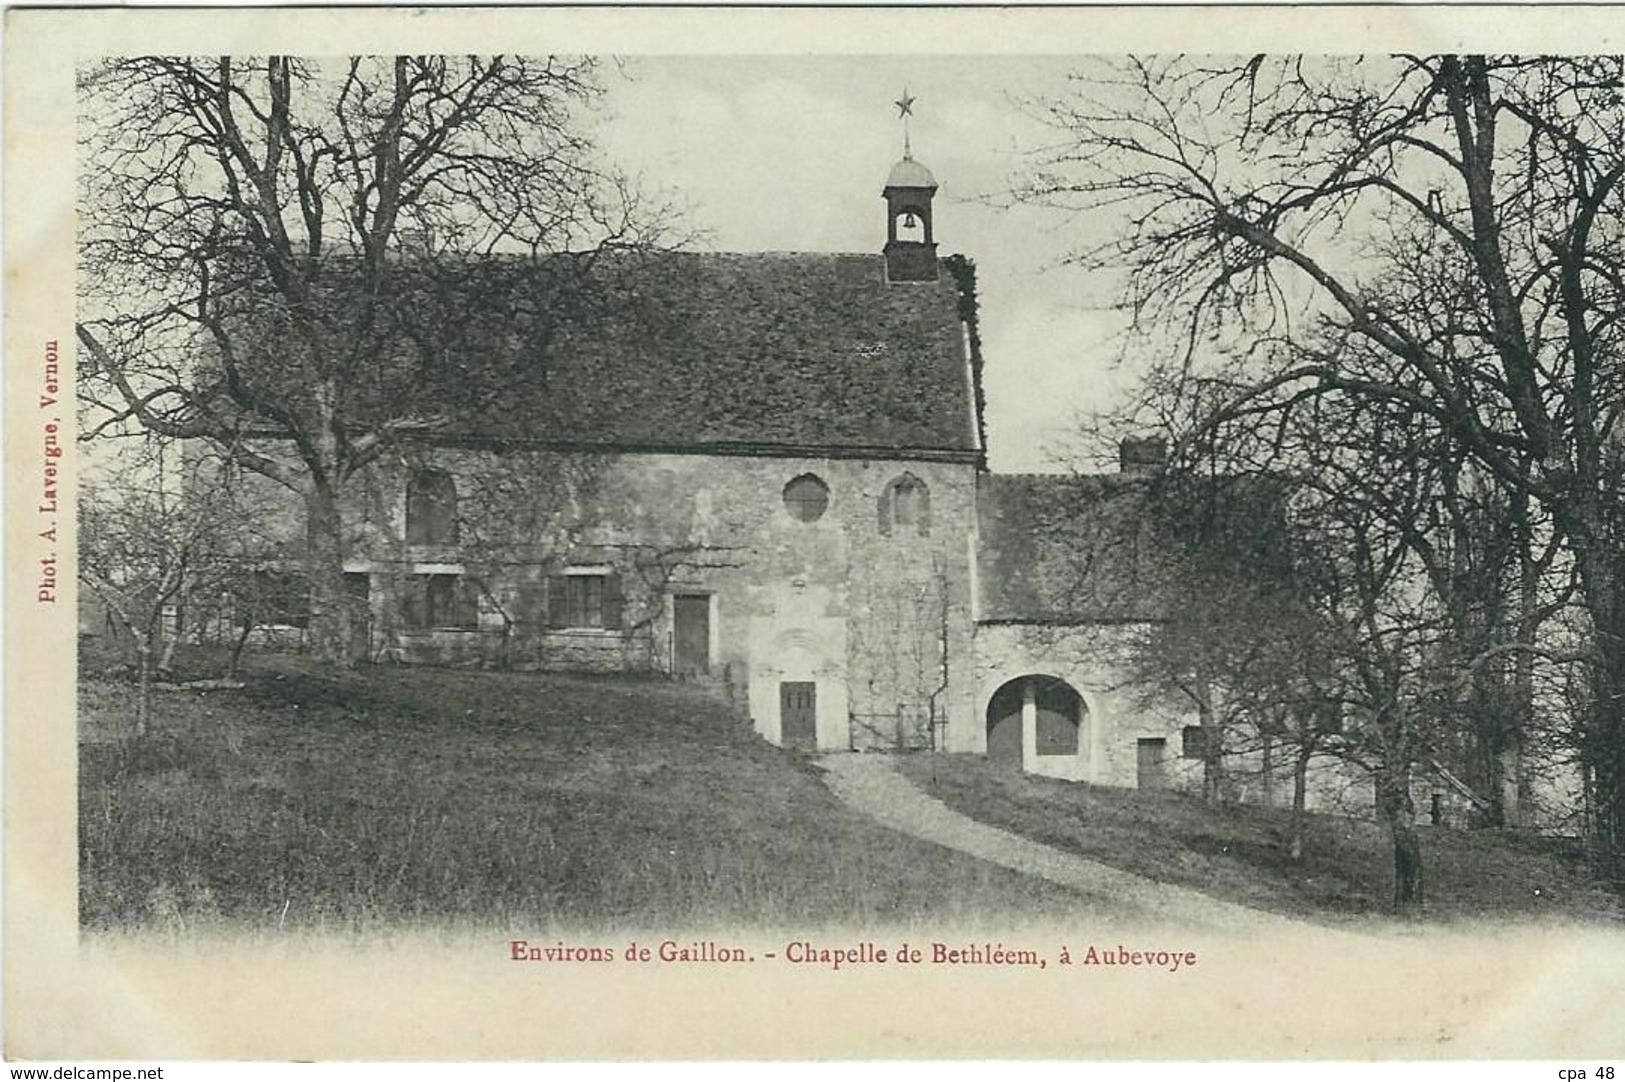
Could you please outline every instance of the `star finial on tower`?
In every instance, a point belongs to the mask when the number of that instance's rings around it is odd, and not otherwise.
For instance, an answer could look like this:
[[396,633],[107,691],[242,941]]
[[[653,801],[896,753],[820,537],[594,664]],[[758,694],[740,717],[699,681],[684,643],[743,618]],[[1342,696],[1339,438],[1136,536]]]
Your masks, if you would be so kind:
[[904,155],[905,159],[912,159],[908,118],[912,116],[912,109],[916,98],[910,95],[906,85],[902,97],[894,102],[899,111],[899,118],[903,122],[905,142]]

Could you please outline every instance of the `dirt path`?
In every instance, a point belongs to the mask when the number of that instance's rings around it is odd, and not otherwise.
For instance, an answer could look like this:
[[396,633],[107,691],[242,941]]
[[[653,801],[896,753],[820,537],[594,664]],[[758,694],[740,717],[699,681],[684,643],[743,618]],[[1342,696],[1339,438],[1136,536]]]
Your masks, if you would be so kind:
[[893,830],[1074,890],[1130,919],[1246,934],[1307,931],[1309,924],[1213,898],[1188,888],[1162,883],[1114,868],[971,819],[918,789],[896,771],[889,756],[878,754],[836,754],[820,759],[830,789],[841,801]]

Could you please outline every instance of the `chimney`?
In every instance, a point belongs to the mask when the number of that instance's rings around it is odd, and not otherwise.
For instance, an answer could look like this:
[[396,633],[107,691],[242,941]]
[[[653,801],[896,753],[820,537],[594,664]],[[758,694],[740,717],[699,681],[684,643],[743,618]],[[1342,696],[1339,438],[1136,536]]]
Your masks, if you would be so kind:
[[1148,437],[1124,437],[1120,443],[1120,472],[1124,474],[1144,474],[1157,472],[1166,466],[1166,440],[1159,436]]

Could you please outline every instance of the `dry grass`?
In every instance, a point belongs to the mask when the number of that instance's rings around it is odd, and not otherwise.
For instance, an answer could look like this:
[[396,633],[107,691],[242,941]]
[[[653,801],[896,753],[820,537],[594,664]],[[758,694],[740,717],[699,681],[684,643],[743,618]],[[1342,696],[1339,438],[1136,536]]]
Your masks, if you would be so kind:
[[1077,914],[1082,903],[1072,894],[889,832],[850,812],[831,797],[806,759],[766,745],[703,693],[660,683],[414,669],[379,669],[334,677],[285,661],[250,673],[243,691],[156,691],[153,735],[138,744],[119,740],[133,705],[129,684],[88,678],[81,683],[81,916],[87,926],[364,929],[376,925],[474,923],[540,928],[600,925],[795,927],[930,922],[974,924]]
[[[1213,808],[1186,794],[1119,789],[1031,777],[973,756],[912,756],[901,764],[905,775],[928,792],[971,817],[1152,879],[1191,887],[1223,899],[1287,915],[1330,923],[1386,915],[1391,897],[1392,850],[1385,832],[1376,823],[1331,816],[1311,815],[1301,864],[1286,856],[1288,811],[1241,804]],[[1553,918],[1567,920],[1620,920],[1619,901],[1589,877],[1576,845],[1559,840],[1423,827],[1428,920]]]

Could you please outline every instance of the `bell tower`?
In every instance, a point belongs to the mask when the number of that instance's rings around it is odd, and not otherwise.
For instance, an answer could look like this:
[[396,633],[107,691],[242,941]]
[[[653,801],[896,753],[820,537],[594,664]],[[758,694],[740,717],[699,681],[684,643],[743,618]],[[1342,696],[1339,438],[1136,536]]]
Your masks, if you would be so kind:
[[884,250],[888,282],[930,282],[939,279],[932,219],[932,200],[938,186],[931,171],[913,158],[908,128],[914,100],[905,90],[904,96],[896,102],[904,127],[904,156],[891,169],[882,193],[887,205],[887,240]]

